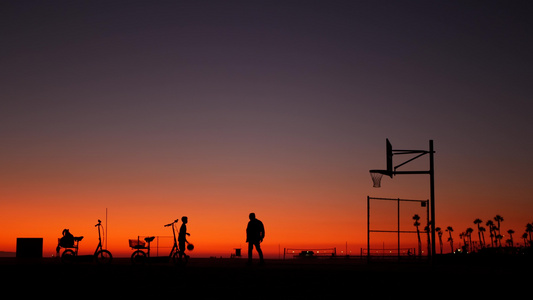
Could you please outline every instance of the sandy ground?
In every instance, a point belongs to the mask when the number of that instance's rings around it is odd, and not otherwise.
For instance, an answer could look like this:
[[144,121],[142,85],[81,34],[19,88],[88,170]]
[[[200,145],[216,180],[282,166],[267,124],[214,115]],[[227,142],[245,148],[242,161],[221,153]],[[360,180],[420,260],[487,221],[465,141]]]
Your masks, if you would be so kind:
[[255,260],[253,266],[247,266],[244,259],[214,259],[193,257],[185,267],[177,267],[167,263],[161,263],[133,266],[127,258],[115,258],[111,264],[103,266],[92,263],[75,263],[67,266],[54,259],[27,260],[0,258],[3,292],[12,291],[18,296],[56,296],[61,298],[94,297],[129,299],[152,297],[194,297],[204,299],[234,298],[283,299],[330,299],[339,297],[358,298],[374,295],[380,298],[386,297],[431,295],[440,298],[470,295],[481,296],[484,292],[486,296],[505,295],[513,297],[512,291],[520,291],[520,286],[529,287],[533,279],[530,259],[439,259],[431,263],[427,261],[369,261],[358,259],[314,259],[268,260],[264,266],[259,266]]

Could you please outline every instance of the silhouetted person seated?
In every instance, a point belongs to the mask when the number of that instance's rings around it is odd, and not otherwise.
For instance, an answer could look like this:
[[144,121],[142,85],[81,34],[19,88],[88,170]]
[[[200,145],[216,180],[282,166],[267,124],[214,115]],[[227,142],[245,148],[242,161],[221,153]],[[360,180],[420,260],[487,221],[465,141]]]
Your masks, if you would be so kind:
[[66,248],[73,248],[74,246],[74,242],[83,239],[83,236],[78,237],[74,237],[69,231],[69,229],[65,229],[61,232],[63,236],[59,239],[58,247],[57,245],[56,251],[59,255],[59,252],[61,247]]
[[74,246],[74,237],[69,231],[69,229],[64,229],[62,233],[63,236],[62,237],[59,242],[60,246],[65,248]]
[[247,235],[246,241],[248,244],[248,265],[252,264],[252,257],[253,247],[255,246],[257,252],[258,252],[260,260],[260,264],[264,264],[263,254],[261,249],[260,244],[263,240],[265,236],[265,231],[263,223],[260,220],[256,219],[255,213],[250,213],[249,217],[250,221],[248,223],[246,231]]

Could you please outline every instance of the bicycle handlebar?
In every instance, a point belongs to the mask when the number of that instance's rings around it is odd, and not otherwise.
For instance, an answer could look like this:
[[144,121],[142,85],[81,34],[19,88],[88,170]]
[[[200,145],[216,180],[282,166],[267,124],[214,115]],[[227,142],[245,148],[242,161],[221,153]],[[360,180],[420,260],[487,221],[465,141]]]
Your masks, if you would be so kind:
[[174,220],[172,223],[171,223],[164,225],[164,227],[168,227],[171,226],[179,221],[179,219]]
[[98,223],[94,226],[96,227],[101,225],[101,220],[98,219]]

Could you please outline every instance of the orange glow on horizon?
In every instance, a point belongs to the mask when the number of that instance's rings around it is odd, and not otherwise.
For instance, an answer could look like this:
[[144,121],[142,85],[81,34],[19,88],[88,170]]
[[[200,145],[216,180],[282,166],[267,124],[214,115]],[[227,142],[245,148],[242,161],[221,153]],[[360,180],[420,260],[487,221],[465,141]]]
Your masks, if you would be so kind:
[[[0,251],[15,251],[16,237],[44,237],[44,256],[53,255],[62,230],[68,227],[74,235],[84,235],[84,239],[80,244],[80,254],[91,254],[96,247],[98,235],[94,225],[99,218],[108,229],[107,248],[116,256],[128,256],[132,253],[127,240],[139,236],[171,236],[172,232],[164,225],[184,215],[189,217],[188,229],[191,234],[190,241],[196,246],[192,256],[229,256],[235,248],[241,248],[246,256],[245,230],[249,212],[255,212],[266,228],[266,237],[263,246],[267,257],[279,257],[284,248],[332,248],[358,255],[367,243],[367,219],[366,196],[417,199],[428,199],[428,176],[397,176],[393,179],[383,178],[381,189],[373,189],[368,170],[383,164],[383,150],[380,146],[365,159],[349,164],[351,154],[336,155],[325,150],[328,145],[323,145],[312,155],[281,155],[274,160],[263,160],[264,156],[240,158],[235,154],[227,156],[197,157],[192,161],[181,160],[173,161],[165,156],[132,166],[135,155],[129,154],[96,165],[89,162],[75,163],[72,159],[62,158],[55,164],[50,160],[12,161],[5,166],[11,173],[2,180],[1,218]],[[459,233],[469,227],[475,228],[473,220],[479,217],[485,221],[500,213],[505,219],[502,228],[516,230],[515,241],[519,242],[522,231],[531,220],[529,213],[532,204],[526,201],[530,188],[506,189],[501,176],[493,178],[470,169],[461,173],[454,167],[455,159],[436,155],[436,197],[437,227],[453,226],[457,246]],[[383,214],[372,210],[372,226],[385,226],[395,228],[396,213],[394,209]],[[396,234],[371,235],[371,248],[396,248]],[[412,212],[406,210],[402,216],[402,230],[413,230]],[[402,235],[402,247],[416,247],[416,238]],[[484,176],[476,186],[472,186],[466,178]],[[509,199],[516,207],[504,205],[501,199]],[[444,252],[450,252],[444,240]],[[106,207],[108,211],[107,224],[105,220]]]
[[[0,251],[15,251],[16,237],[44,237],[44,257],[55,255],[55,247],[63,229],[68,227],[75,236],[83,235],[84,239],[80,243],[80,254],[92,254],[98,242],[98,234],[94,225],[99,218],[107,228],[107,248],[117,257],[128,257],[133,252],[128,246],[128,240],[140,236],[161,236],[165,242],[160,245],[159,254],[164,256],[170,250],[172,231],[164,225],[184,215],[189,217],[188,230],[191,234],[189,241],[195,245],[195,250],[189,254],[193,257],[223,256],[228,258],[235,248],[242,248],[242,256],[246,256],[245,230],[249,212],[254,211],[265,224],[266,236],[263,246],[266,257],[277,258],[283,255],[283,248],[327,248],[336,247],[338,255],[347,252],[353,255],[359,255],[362,247],[366,249],[366,197],[354,200],[351,194],[327,190],[343,201],[326,201],[326,196],[315,191],[306,193],[302,188],[297,192],[307,196],[302,199],[294,198],[296,193],[278,194],[275,202],[271,192],[255,196],[251,205],[247,204],[250,199],[247,195],[231,194],[228,189],[225,196],[222,192],[214,202],[204,195],[194,198],[189,194],[186,201],[173,201],[174,197],[151,200],[148,195],[132,194],[127,197],[102,198],[94,201],[94,195],[78,196],[77,201],[67,201],[65,197],[39,196],[31,191],[19,193],[17,201],[2,202],[2,211],[11,213],[5,214],[1,221],[2,228],[10,228],[2,231],[0,239]],[[380,211],[377,205],[372,206],[372,226],[390,229],[396,229],[396,205]],[[472,221],[454,211],[455,218],[440,213],[439,219],[447,222],[439,226],[444,229],[448,226],[453,226],[456,249],[460,244],[459,233],[467,227],[476,228]],[[397,246],[396,234],[371,234],[371,248],[393,248]],[[502,224],[502,228],[514,228],[516,232],[514,237],[515,243],[521,243],[519,230],[526,226],[508,216]],[[410,210],[402,207],[402,230],[413,230]],[[402,247],[416,248],[416,235],[402,235]],[[447,232],[444,236],[444,253],[448,253]],[[422,235],[423,251],[427,248],[426,236]],[[484,222],[493,215],[479,216]],[[105,223],[105,209],[108,208],[108,219]],[[424,210],[415,212],[421,214],[423,224]]]

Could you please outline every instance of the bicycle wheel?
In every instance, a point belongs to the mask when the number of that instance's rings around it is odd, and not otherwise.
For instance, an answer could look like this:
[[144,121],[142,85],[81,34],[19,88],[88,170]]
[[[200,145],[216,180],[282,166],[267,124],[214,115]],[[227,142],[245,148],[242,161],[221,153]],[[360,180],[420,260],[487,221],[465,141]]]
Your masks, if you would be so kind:
[[99,264],[108,264],[111,262],[112,258],[112,254],[107,250],[101,250],[97,252],[95,256],[96,262]]
[[134,252],[133,253],[131,256],[131,260],[132,264],[137,265],[144,264],[146,261],[146,255],[143,251],[139,250],[138,250]]
[[75,255],[75,252],[72,250],[68,249],[64,251],[61,256],[61,262],[64,263],[72,263],[74,259]]

